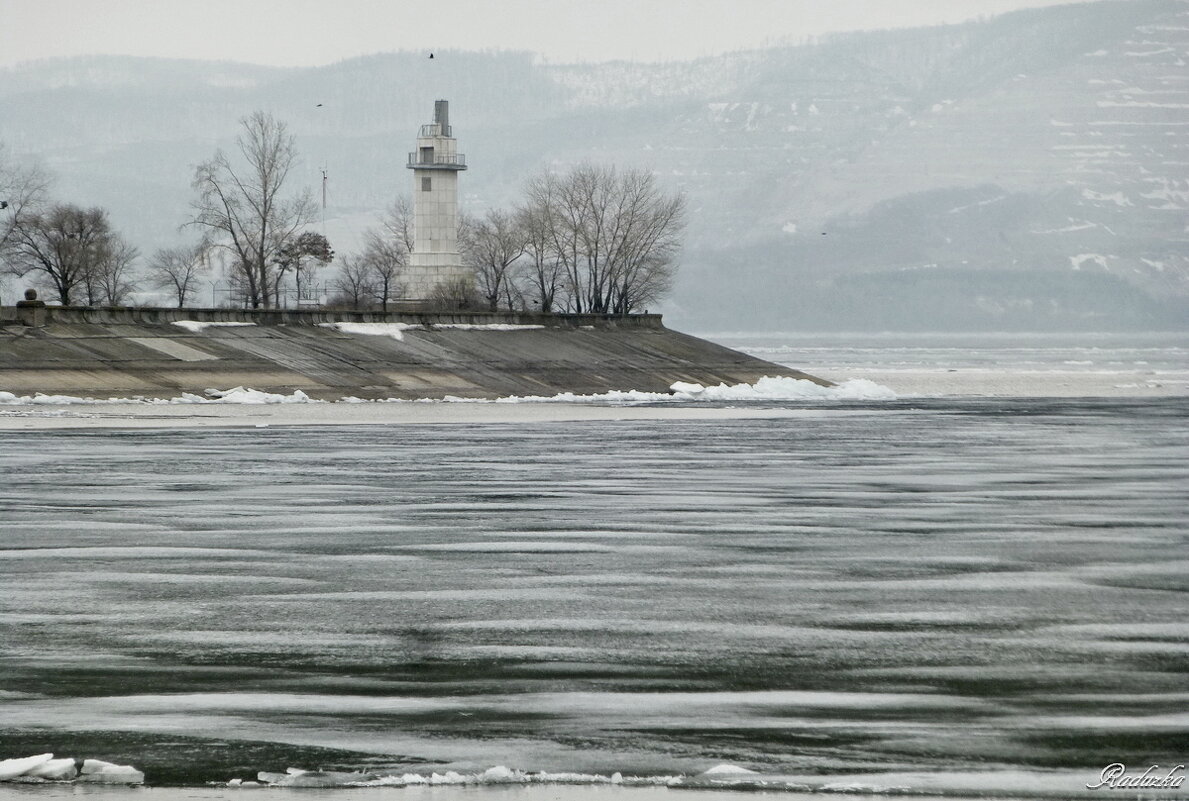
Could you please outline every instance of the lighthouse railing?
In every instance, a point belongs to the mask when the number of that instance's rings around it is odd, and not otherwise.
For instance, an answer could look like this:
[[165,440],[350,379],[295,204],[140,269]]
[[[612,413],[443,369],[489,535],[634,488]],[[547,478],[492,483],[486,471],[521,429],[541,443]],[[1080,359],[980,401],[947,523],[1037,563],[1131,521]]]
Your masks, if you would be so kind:
[[466,168],[466,159],[464,154],[451,154],[435,153],[430,156],[420,152],[409,152],[408,157],[408,167],[459,167]]

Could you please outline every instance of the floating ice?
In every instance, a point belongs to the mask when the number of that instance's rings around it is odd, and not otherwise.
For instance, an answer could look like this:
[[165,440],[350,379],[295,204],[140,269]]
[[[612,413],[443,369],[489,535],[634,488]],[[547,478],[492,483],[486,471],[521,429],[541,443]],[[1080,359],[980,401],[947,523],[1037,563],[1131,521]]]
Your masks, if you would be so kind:
[[698,776],[729,776],[752,775],[757,775],[758,772],[728,763],[722,763],[703,772]]
[[74,779],[79,773],[74,758],[63,758],[61,759],[51,759],[26,772],[23,776],[48,781],[66,781]]
[[698,400],[785,400],[808,399],[889,400],[897,398],[895,393],[888,388],[866,379],[852,379],[834,386],[824,387],[808,380],[785,377],[772,377],[764,376],[754,384],[719,385],[711,387],[680,382],[670,386],[675,395]]
[[[548,784],[658,786],[675,785],[683,780],[683,776],[623,776],[619,771],[610,775],[560,772],[528,772],[501,766],[496,766],[478,773],[461,773],[454,771],[434,772],[429,774],[409,773],[382,774],[321,771],[307,771],[290,767],[286,773],[259,772],[258,781],[271,786],[302,787],[378,787],[488,785],[519,784]],[[228,784],[243,785],[242,780],[234,779]]]
[[187,320],[181,320],[170,323],[173,325],[195,333],[200,332],[207,328],[214,327],[234,327],[255,326],[256,324],[251,322],[211,321],[211,322]]
[[238,404],[317,403],[323,402],[311,398],[299,389],[288,395],[265,392],[239,386],[228,390],[206,389],[206,397],[184,392],[180,396],[167,399],[137,397],[131,398],[112,398],[101,399],[62,395],[48,395],[37,393],[31,396],[18,396],[10,392],[0,391],[0,405],[94,405],[117,404],[207,404],[211,403]]
[[84,782],[111,784],[140,784],[144,782],[144,773],[129,765],[120,765],[96,759],[85,759],[77,781]]
[[[897,397],[891,389],[866,379],[851,379],[835,386],[823,387],[809,380],[784,377],[763,377],[754,384],[718,385],[709,387],[694,383],[678,382],[672,384],[669,393],[613,390],[605,393],[584,395],[568,392],[550,396],[511,396],[494,399],[445,396],[441,402],[462,403],[628,403],[708,401],[855,400],[891,400]],[[101,399],[59,395],[18,396],[10,392],[0,391],[0,405],[91,405],[136,403],[159,404],[271,404],[324,403],[297,389],[290,395],[267,392],[239,386],[226,390],[208,388],[203,396],[190,393],[167,399],[137,397]],[[412,401],[394,398],[369,401],[349,395],[337,402],[355,404],[367,402],[438,402],[431,399]]]
[[28,772],[37,768],[53,759],[53,753],[48,753],[29,757],[0,760],[0,781],[7,781],[24,775]]
[[63,405],[86,404],[98,404],[124,402],[137,402],[124,399],[99,399],[60,395],[48,395],[37,393],[31,396],[18,396],[10,392],[0,391],[0,405]]
[[291,395],[264,392],[240,386],[227,390],[221,390],[209,388],[204,392],[208,397],[202,397],[185,392],[180,398],[170,399],[169,403],[181,404],[190,403],[258,404],[299,403],[312,403],[319,402],[311,398],[300,390],[295,390]]
[[309,771],[290,767],[285,774],[262,772],[258,774],[259,782],[274,786],[297,787],[339,787],[359,785],[376,782],[379,777],[372,773],[333,771]]
[[447,396],[442,399],[447,402],[478,403],[492,402],[499,403],[640,403],[674,401],[769,401],[802,400],[892,400],[898,397],[891,389],[866,379],[852,379],[834,386],[824,387],[805,379],[766,376],[751,384],[706,386],[694,383],[676,382],[671,385],[669,393],[644,392],[632,390],[583,395],[568,392],[550,396],[509,396],[490,401],[482,399]]
[[28,757],[0,760],[0,781],[32,782],[77,780],[83,782],[114,784],[139,784],[144,782],[144,773],[131,766],[125,766],[94,759],[84,760],[81,775],[73,758],[54,759],[52,752]]

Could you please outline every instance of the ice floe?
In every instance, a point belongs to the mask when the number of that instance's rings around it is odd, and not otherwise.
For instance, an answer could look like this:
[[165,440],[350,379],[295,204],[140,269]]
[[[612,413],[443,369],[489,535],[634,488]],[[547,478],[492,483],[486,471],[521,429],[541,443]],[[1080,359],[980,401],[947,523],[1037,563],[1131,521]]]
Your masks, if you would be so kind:
[[729,776],[756,775],[756,771],[752,770],[728,763],[724,763],[713,767],[698,775],[705,777],[714,776]]
[[[282,787],[379,787],[543,784],[654,786],[671,786],[687,781],[685,776],[624,776],[619,771],[608,775],[571,772],[529,772],[501,766],[496,766],[477,773],[462,773],[450,770],[425,774],[408,772],[366,772],[309,771],[291,767],[284,773],[260,772],[257,776],[257,782],[264,785]],[[253,783],[237,778],[229,781],[228,786],[242,786]]]
[[120,765],[96,759],[85,759],[80,770],[74,758],[55,759],[51,752],[28,757],[0,760],[0,782],[34,783],[52,781],[72,781],[108,784],[140,784],[144,782],[144,773],[129,765]]
[[672,401],[776,401],[799,400],[894,400],[897,396],[892,390],[866,379],[852,379],[833,386],[824,387],[806,379],[764,376],[753,384],[745,384],[706,386],[697,383],[675,382],[668,393],[644,392],[632,390],[583,395],[568,392],[550,396],[510,396],[490,401],[478,399],[448,396],[443,400],[451,402],[540,403],[544,402],[561,403],[588,402],[617,403],[642,403]]
[[85,759],[77,781],[84,782],[111,784],[140,784],[144,782],[144,773],[129,765],[120,765],[96,759]]
[[297,403],[313,403],[320,402],[313,399],[299,389],[288,395],[264,392],[240,386],[228,390],[206,389],[205,393],[206,397],[185,393],[180,397],[169,399],[169,403],[179,404],[188,403],[260,404]]

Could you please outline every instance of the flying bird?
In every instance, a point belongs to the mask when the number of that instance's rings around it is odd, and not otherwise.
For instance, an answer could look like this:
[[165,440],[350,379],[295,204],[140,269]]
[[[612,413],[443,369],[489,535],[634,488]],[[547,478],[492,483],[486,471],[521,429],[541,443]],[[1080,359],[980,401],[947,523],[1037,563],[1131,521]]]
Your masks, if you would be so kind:
[[430,52],[429,57],[429,59],[434,59],[434,55],[433,52]]
[[323,104],[321,103],[319,103],[315,105],[317,106],[315,107],[319,108],[323,107]]

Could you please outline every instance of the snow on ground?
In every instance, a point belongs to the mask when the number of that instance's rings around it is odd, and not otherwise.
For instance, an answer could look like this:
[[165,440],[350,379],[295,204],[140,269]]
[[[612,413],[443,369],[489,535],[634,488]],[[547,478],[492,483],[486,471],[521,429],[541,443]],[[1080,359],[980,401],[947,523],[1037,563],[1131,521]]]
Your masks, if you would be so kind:
[[433,327],[439,329],[474,330],[499,331],[512,331],[545,329],[544,325],[522,324],[438,324]]
[[197,333],[211,327],[234,327],[255,326],[256,324],[252,322],[241,322],[219,321],[208,322],[202,321],[180,320],[171,322],[171,324],[189,331]]
[[334,322],[317,324],[321,327],[337,330],[343,332],[364,335],[387,336],[397,340],[403,340],[403,332],[412,329],[419,329],[423,327],[416,324],[376,322]]
[[512,331],[544,329],[544,325],[512,324],[435,324],[432,328],[418,324],[366,322],[334,322],[330,323],[320,323],[318,326],[355,334],[389,336],[397,340],[403,340],[403,332],[410,330],[430,330],[445,329],[495,331]]

